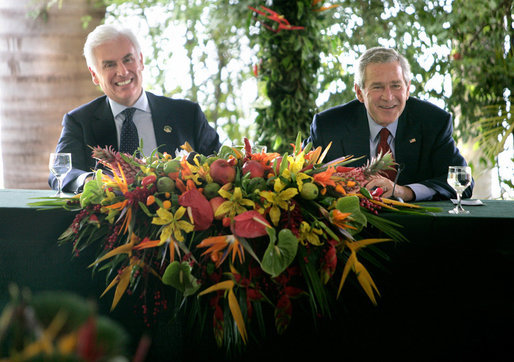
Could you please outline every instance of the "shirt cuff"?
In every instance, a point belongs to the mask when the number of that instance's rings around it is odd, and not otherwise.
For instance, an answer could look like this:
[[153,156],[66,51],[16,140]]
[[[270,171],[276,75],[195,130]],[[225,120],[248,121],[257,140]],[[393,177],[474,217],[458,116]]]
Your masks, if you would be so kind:
[[94,172],[86,172],[77,177],[76,182],[77,185],[80,185],[77,190],[77,193],[82,193],[86,178],[90,176],[94,175]]
[[424,201],[431,200],[436,193],[436,191],[422,184],[418,184],[417,183],[413,184],[405,185],[408,186],[414,192],[415,198],[413,201]]

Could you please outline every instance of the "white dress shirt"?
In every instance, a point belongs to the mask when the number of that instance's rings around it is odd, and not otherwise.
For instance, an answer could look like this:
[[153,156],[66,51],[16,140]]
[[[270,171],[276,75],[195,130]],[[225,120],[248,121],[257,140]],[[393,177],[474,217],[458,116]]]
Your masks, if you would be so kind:
[[[150,156],[157,146],[153,123],[152,120],[151,112],[146,94],[147,93],[143,91],[141,95],[132,108],[137,108],[133,116],[133,121],[137,129],[140,141],[143,140],[143,153],[146,157]],[[121,114],[127,107],[116,102],[108,98],[116,125],[118,146],[120,143],[120,137],[124,116]]]
[[[383,127],[375,122],[368,113],[367,115],[370,132],[370,155],[373,157],[376,153],[377,148],[379,143],[379,133]],[[422,184],[414,183],[415,184],[403,185],[409,187],[414,193],[416,201],[429,200],[437,193],[434,190]],[[394,158],[395,158],[395,137],[398,125],[398,120],[397,120],[385,127],[390,131],[390,135],[388,139],[388,143]]]

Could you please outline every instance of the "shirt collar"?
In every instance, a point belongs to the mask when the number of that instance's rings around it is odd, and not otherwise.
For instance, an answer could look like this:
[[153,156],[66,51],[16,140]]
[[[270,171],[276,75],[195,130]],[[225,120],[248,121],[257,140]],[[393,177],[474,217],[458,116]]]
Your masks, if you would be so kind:
[[[373,140],[377,139],[379,133],[383,127],[375,122],[372,118],[368,112],[367,111],[367,115],[370,132],[370,139]],[[398,119],[386,127],[390,132],[394,139],[396,132],[398,125]]]
[[115,118],[123,111],[127,108],[136,108],[137,109],[146,112],[150,112],[150,109],[146,93],[144,90],[141,95],[132,107],[128,107],[124,105],[122,105],[109,98],[108,99],[109,102],[111,107],[114,118]]

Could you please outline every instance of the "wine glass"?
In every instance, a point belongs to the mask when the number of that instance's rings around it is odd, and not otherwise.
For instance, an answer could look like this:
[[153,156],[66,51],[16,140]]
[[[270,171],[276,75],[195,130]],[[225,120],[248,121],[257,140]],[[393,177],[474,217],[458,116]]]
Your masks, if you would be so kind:
[[71,169],[72,165],[71,160],[71,153],[51,153],[49,161],[49,168],[52,173],[58,181],[58,192],[53,196],[59,197],[63,197],[64,193],[62,191],[62,180],[65,176]]
[[454,209],[448,211],[449,213],[456,214],[462,214],[469,213],[469,211],[463,209],[461,203],[462,195],[463,191],[471,184],[472,175],[471,177],[471,168],[468,166],[449,166],[447,181],[450,186],[456,191],[457,197],[457,204]]

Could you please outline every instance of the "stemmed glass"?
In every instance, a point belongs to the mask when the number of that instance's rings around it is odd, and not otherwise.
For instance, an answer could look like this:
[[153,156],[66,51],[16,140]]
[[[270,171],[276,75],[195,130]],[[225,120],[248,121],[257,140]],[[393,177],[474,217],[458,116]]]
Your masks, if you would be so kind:
[[71,159],[71,153],[51,153],[49,160],[49,169],[54,175],[58,181],[58,192],[53,196],[59,197],[63,197],[64,193],[62,191],[62,181],[66,174],[70,171],[72,166]]
[[462,194],[465,189],[471,184],[472,177],[471,172],[471,168],[468,166],[449,166],[447,181],[450,186],[456,191],[457,197],[457,204],[454,209],[448,211],[449,213],[456,214],[465,214],[470,212],[463,209],[461,204]]

